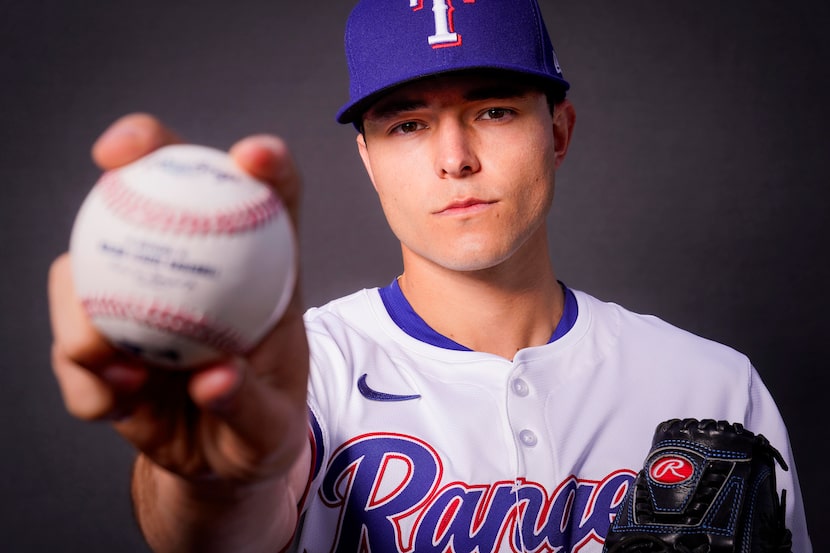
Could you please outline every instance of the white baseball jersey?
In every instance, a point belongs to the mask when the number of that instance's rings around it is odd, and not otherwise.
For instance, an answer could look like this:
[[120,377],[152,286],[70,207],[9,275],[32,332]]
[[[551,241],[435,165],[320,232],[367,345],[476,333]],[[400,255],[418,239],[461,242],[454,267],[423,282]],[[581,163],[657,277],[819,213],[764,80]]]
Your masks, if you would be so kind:
[[709,418],[741,423],[751,430],[765,435],[782,453],[791,471],[778,470],[778,486],[788,490],[788,526],[794,533],[794,552],[811,552],[801,498],[786,430],[774,402],[747,358],[727,347],[689,334],[651,316],[638,315],[578,291],[566,290],[566,311],[550,344],[520,350],[512,361],[490,354],[470,351],[433,331],[413,313],[394,282],[389,288],[362,291],[307,312],[306,323],[312,354],[309,402],[316,455],[313,476],[293,551],[313,553],[342,552],[486,553],[491,552],[600,552],[613,513],[646,458],[657,423],[672,418]]

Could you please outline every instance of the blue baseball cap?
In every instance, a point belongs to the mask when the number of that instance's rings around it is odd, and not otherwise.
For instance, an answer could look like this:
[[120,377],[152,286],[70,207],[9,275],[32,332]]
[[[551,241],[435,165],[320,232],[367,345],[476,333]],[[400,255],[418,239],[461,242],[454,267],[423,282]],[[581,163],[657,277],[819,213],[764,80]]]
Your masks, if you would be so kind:
[[565,93],[570,85],[565,81],[536,0],[361,0],[350,14],[345,33],[345,47],[350,77],[350,99],[336,114],[339,123],[356,123],[372,103],[394,87],[425,77],[450,72],[476,69],[505,70],[538,79],[542,86]]

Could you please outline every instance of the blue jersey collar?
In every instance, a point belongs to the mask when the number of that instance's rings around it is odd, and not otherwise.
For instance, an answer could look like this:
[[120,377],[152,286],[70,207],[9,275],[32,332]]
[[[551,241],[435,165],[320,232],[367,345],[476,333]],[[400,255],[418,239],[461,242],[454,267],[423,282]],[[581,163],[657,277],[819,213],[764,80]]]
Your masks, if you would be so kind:
[[[418,340],[434,346],[450,350],[465,351],[471,351],[470,349],[437,332],[426,323],[413,309],[403,294],[396,278],[387,286],[379,289],[380,296],[388,313],[395,323],[408,335]],[[576,299],[572,291],[560,282],[565,294],[565,303],[563,313],[549,341],[551,343],[561,338],[572,328],[576,321],[578,313],[578,307]]]

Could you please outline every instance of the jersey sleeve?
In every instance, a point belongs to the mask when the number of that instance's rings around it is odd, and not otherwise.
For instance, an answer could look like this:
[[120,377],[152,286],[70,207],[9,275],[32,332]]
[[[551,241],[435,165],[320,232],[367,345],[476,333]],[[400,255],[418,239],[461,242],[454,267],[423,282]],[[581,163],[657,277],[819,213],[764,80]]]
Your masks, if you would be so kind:
[[749,400],[746,427],[754,432],[763,434],[782,455],[788,466],[788,470],[779,469],[776,475],[779,494],[786,489],[787,525],[793,535],[793,551],[811,553],[812,549],[809,537],[801,492],[793,453],[786,426],[772,397],[756,369],[750,365],[750,375]]

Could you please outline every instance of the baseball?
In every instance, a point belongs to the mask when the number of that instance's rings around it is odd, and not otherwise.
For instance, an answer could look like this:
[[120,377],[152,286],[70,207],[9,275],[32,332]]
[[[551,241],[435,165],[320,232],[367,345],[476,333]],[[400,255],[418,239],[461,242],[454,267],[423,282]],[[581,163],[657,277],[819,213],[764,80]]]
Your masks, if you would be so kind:
[[296,243],[288,213],[273,189],[243,172],[225,152],[201,146],[177,145],[163,148],[127,166],[104,173],[84,201],[75,220],[70,240],[71,265],[76,292],[96,328],[117,346],[157,364],[175,368],[193,367],[227,354],[242,354],[250,350],[282,315],[292,294],[296,278]]

